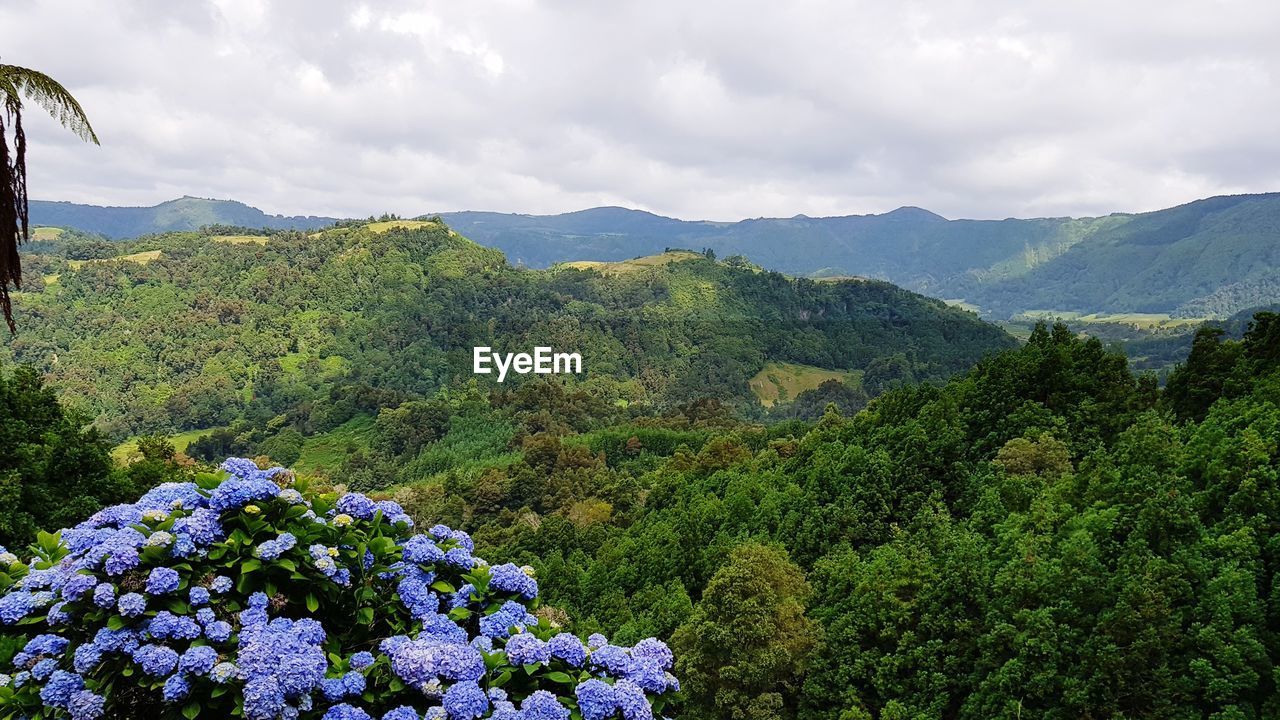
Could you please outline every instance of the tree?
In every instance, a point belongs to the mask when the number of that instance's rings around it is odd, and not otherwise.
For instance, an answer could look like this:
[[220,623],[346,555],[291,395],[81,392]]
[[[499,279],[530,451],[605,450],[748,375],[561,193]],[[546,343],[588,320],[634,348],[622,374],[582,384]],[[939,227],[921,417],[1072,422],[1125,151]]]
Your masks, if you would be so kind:
[[93,429],[84,430],[82,421],[66,414],[51,389],[44,387],[39,374],[29,366],[20,366],[11,373],[0,375],[0,545],[17,548],[32,540],[39,528],[70,523],[88,516],[104,505],[120,501],[134,490],[127,479],[113,473],[108,447]]
[[690,712],[685,715],[691,718],[735,717],[761,720],[794,716],[796,697],[808,658],[818,644],[818,629],[805,614],[805,601],[810,591],[801,569],[789,560],[785,552],[751,542],[734,548],[727,563],[714,574],[692,616],[674,632],[673,645],[680,659],[680,673],[688,679]]
[[[15,289],[21,287],[21,268],[17,245],[29,238],[28,196],[26,182],[26,142],[22,122],[23,96],[41,106],[63,125],[86,142],[100,143],[78,101],[61,85],[45,74],[23,67],[0,64],[0,104],[4,105],[0,118],[0,304],[11,332],[16,332],[16,326],[12,316],[10,282]],[[7,128],[13,128],[13,150],[9,146]]]

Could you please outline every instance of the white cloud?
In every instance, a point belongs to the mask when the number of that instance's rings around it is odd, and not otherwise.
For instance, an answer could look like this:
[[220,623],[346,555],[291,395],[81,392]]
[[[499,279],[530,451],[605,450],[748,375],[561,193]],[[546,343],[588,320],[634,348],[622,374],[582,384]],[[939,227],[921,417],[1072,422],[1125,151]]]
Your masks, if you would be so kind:
[[1010,0],[888,3],[809,0],[786,4],[721,0],[599,3],[562,0],[459,3],[398,1],[373,3],[233,0],[199,3],[34,0],[0,7],[0,41],[5,61],[40,68],[67,84],[85,104],[104,147],[83,146],[48,119],[29,119],[31,187],[37,198],[148,205],[183,193],[241,199],[271,212],[343,215],[459,209],[553,212],[617,203],[677,216],[719,218],[864,213],[917,204],[952,217],[1087,214],[1160,208],[1209,194],[1280,189],[1280,139],[1271,128],[1280,111],[1279,5],[1262,0],[1021,3]]

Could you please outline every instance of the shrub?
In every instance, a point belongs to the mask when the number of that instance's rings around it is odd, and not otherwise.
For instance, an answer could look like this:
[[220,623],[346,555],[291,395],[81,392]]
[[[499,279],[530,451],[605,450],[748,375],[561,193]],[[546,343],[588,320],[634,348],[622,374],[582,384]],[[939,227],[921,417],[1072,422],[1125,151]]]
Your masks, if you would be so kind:
[[415,535],[412,521],[397,504],[352,493],[341,496],[308,494],[283,468],[261,470],[249,460],[231,458],[222,465],[228,476],[200,475],[195,482],[158,485],[134,504],[108,507],[72,529],[40,534],[28,564],[0,549],[0,623],[26,640],[9,675],[0,674],[0,718],[243,717],[252,720],[319,718],[326,720],[391,720],[499,718],[510,720],[637,720],[652,718],[678,686],[671,674],[672,656],[663,643],[649,638],[627,649],[594,635],[585,642],[536,617],[538,587],[531,570],[509,564],[490,566],[475,556],[468,534],[440,525]]

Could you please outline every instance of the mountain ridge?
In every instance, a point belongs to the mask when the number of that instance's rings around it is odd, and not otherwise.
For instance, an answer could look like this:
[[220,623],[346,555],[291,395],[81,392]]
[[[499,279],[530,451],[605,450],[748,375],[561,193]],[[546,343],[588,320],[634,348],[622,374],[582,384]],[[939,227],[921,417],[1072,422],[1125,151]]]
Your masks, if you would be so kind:
[[[1214,196],[1160,210],[1076,218],[951,219],[910,204],[885,213],[820,217],[750,218],[735,221],[683,220],[632,208],[607,206],[551,215],[466,211],[435,213],[459,233],[483,245],[501,250],[514,264],[540,268],[571,261],[616,262],[673,248],[710,249],[720,256],[741,255],[764,268],[798,276],[845,275],[882,279],[923,294],[964,301],[991,318],[1011,317],[1023,312],[1160,313],[1185,317],[1225,317],[1248,307],[1280,300],[1280,192]],[[187,197],[149,208],[105,208],[33,201],[32,221],[121,237],[124,230],[193,230],[208,223],[284,229],[315,230],[335,223],[334,217],[272,216],[237,201],[215,201]]]

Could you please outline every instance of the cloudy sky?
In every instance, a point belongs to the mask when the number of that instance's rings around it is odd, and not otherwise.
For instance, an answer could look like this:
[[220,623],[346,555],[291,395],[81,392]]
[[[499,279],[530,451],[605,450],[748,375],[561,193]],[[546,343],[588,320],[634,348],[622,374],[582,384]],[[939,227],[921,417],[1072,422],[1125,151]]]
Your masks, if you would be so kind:
[[856,2],[470,0],[463,2],[347,2],[6,0],[0,7],[0,61],[48,71],[80,98],[102,140],[101,149],[82,144],[32,107],[27,124],[32,197],[109,204],[147,205],[185,194],[239,199],[274,213],[352,216],[471,209],[543,213],[619,204],[685,218],[860,214],[918,204],[950,217],[1076,215],[1154,209],[1213,194],[1280,190],[1280,4],[1271,0],[1179,2],[1175,0]]

